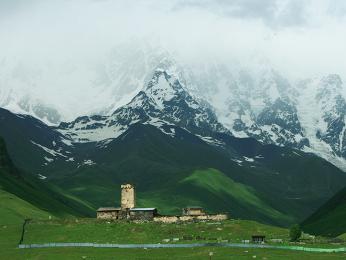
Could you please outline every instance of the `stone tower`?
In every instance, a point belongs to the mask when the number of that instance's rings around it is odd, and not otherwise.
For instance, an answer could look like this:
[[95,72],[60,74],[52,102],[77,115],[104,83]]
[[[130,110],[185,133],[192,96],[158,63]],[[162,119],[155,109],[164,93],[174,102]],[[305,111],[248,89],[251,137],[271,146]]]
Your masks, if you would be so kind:
[[130,209],[135,207],[135,193],[134,186],[130,184],[123,184],[125,185],[121,185],[121,208],[124,209]]

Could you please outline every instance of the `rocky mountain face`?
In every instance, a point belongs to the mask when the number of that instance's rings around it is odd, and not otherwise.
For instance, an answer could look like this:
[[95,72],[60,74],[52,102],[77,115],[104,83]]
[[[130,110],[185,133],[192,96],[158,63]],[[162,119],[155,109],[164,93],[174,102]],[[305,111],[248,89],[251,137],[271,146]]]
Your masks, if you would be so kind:
[[341,78],[337,75],[331,75],[324,78],[320,81],[318,90],[315,97],[318,106],[321,112],[321,116],[323,127],[317,129],[316,136],[322,140],[330,146],[335,154],[342,157],[346,157],[346,111],[346,101],[341,92],[343,84]]

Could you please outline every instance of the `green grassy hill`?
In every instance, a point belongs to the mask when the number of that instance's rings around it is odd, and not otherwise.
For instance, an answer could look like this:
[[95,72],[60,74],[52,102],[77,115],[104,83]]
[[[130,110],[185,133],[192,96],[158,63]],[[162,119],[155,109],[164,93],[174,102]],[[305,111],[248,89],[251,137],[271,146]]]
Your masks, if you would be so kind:
[[52,214],[46,211],[42,210],[10,193],[0,189],[0,203],[1,201],[0,212],[1,217],[0,220],[0,225],[22,223],[24,219],[30,218],[31,219],[48,219]]
[[[213,205],[213,201],[209,199],[211,195],[217,199],[214,199],[214,203],[220,202],[226,206],[227,204],[232,205],[231,208],[237,212],[243,212],[244,215],[252,210],[256,216],[256,219],[264,221],[266,216],[278,222],[283,221],[291,222],[293,219],[276,210],[261,198],[253,188],[237,182],[228,177],[223,173],[215,169],[209,169],[207,170],[199,170],[194,172],[189,176],[180,182],[183,184],[194,188],[194,193],[203,194],[208,194],[208,196],[203,196],[205,199],[205,204]],[[219,210],[221,210],[220,206]]]
[[213,213],[224,212],[229,214],[233,218],[253,219],[258,221],[274,223],[278,225],[283,222],[291,223],[295,219],[278,211],[265,201],[261,195],[256,192],[253,188],[237,182],[231,179],[230,177],[218,170],[210,168],[211,169],[195,170],[176,184],[165,188],[149,192],[139,192],[137,198],[139,205],[148,207],[157,206],[163,213],[174,214],[181,213],[181,209],[189,205],[198,205],[203,207]]
[[302,223],[304,231],[314,234],[334,237],[342,234],[346,232],[346,187],[340,191],[327,202],[312,215],[308,218]]

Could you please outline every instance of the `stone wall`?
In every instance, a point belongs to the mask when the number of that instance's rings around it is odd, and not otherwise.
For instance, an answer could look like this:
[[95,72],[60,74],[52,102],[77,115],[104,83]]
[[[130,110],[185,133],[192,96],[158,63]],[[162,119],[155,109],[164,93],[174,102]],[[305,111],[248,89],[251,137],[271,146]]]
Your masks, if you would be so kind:
[[[205,215],[207,216],[207,220],[217,221],[221,221],[226,220],[230,217],[226,214],[215,214],[213,215]],[[205,216],[200,216],[203,217]]]
[[203,209],[195,208],[185,208],[183,211],[183,215],[191,215],[196,216],[205,215],[205,211],[204,213]]
[[179,217],[177,216],[155,216],[153,220],[156,222],[170,223],[174,223],[179,221]]
[[154,211],[130,211],[129,213],[131,221],[132,220],[136,220],[151,221],[153,220],[155,214]]
[[97,218],[100,219],[119,219],[119,212],[117,211],[106,211],[104,212],[97,212]]
[[171,223],[181,222],[194,221],[204,221],[202,220],[209,221],[207,220],[214,221],[221,221],[229,219],[227,214],[212,214],[214,215],[210,215],[190,216],[156,216],[152,219],[156,222]]
[[122,210],[118,210],[104,211],[98,211],[97,214],[97,218],[99,219],[120,220],[135,220],[152,221],[154,217],[157,213],[156,214],[156,210],[151,211],[133,211],[126,209]]

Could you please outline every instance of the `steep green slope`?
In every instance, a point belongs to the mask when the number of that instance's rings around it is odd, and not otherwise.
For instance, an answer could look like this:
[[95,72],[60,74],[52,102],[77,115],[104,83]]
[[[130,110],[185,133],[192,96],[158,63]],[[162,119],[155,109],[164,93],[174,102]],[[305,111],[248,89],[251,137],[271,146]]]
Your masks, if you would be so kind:
[[302,223],[304,231],[314,234],[319,235],[330,236],[334,237],[344,233],[346,233],[346,187],[340,191],[334,196],[326,203],[313,214]]
[[12,224],[23,223],[23,220],[28,218],[31,219],[49,219],[49,216],[53,216],[49,212],[42,210],[10,193],[0,189],[0,203],[1,201],[0,209],[0,213],[1,217],[0,220],[0,225],[5,225]]
[[13,217],[19,216],[23,218],[39,216],[47,216],[47,214],[58,217],[75,216],[89,216],[93,215],[93,209],[89,206],[81,201],[61,192],[57,187],[34,178],[28,174],[22,175],[13,165],[7,153],[4,141],[0,137],[0,188],[1,196],[0,211],[10,217],[11,213],[13,213]]

